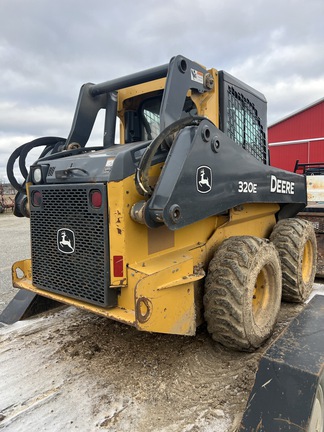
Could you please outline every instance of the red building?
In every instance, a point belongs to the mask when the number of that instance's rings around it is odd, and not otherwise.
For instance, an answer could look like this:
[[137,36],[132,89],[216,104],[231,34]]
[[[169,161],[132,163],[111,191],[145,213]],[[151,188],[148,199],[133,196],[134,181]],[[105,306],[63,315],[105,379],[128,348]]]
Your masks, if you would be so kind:
[[320,162],[324,163],[324,97],[310,105],[288,116],[269,126],[268,131],[268,137],[270,156],[270,165],[290,171],[293,171],[297,159],[301,163],[315,163]]

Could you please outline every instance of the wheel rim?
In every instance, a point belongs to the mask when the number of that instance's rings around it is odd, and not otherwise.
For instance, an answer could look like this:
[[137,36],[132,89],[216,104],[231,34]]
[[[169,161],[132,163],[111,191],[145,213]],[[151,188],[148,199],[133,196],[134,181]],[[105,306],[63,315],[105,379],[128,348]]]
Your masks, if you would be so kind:
[[270,299],[270,269],[266,265],[259,273],[256,280],[253,295],[252,306],[252,310],[255,323],[259,326],[261,326],[267,318],[265,313],[264,313],[267,309]]
[[312,244],[310,240],[308,240],[305,245],[303,253],[302,264],[302,278],[304,283],[308,283],[310,279],[312,273],[313,265],[313,249]]
[[324,430],[324,401],[323,390],[321,385],[320,384],[317,390],[315,399],[310,420],[309,427],[307,432],[323,432]]

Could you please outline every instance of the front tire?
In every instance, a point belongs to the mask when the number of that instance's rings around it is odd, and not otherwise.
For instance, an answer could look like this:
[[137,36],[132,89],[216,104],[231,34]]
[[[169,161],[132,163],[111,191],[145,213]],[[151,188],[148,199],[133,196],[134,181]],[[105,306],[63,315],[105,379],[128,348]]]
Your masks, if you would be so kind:
[[208,330],[213,339],[232,349],[247,351],[252,351],[259,347],[272,333],[278,316],[281,302],[281,272],[279,256],[274,246],[267,241],[256,237],[243,236],[239,237],[232,237],[224,241],[218,249],[210,263],[206,279],[204,300],[205,314]]
[[290,302],[302,303],[308,298],[313,286],[316,270],[317,248],[316,238],[313,226],[309,222],[302,219],[295,218],[291,218],[280,221],[276,224],[270,237],[270,241],[274,244],[278,251],[280,256],[283,281],[283,300]]

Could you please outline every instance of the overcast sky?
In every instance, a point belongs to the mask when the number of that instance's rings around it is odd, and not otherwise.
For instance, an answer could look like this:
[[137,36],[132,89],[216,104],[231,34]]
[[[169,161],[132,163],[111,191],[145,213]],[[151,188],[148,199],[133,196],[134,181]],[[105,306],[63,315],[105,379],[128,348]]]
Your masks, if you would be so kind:
[[206,66],[225,70],[265,94],[268,101],[268,125],[293,112],[319,99],[324,97],[324,0],[252,0],[248,2],[240,0],[166,0],[162,1],[148,0],[93,0],[89,1],[73,0],[0,0],[0,181],[5,179],[5,167],[9,156],[16,147],[34,138],[44,136],[68,136],[80,87],[85,82],[97,83],[166,63],[175,55],[181,54]]

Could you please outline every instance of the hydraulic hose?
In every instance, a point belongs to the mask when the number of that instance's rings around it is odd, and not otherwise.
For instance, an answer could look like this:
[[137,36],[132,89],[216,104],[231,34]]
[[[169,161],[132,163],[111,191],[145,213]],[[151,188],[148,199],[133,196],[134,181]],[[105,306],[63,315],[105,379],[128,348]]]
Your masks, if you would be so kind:
[[17,148],[11,155],[7,163],[7,169],[6,167],[7,175],[7,176],[11,184],[17,191],[25,194],[26,192],[25,188],[23,185],[19,184],[14,175],[14,165],[16,160],[19,156],[25,144]]
[[19,157],[19,166],[21,173],[26,180],[28,176],[28,172],[26,166],[26,158],[28,154],[33,148],[46,145],[46,146],[40,157],[52,150],[55,145],[59,142],[59,141],[64,142],[66,141],[62,138],[56,137],[47,137],[43,138],[39,138],[32,141],[24,145]]
[[46,147],[42,154],[47,153],[60,141],[65,141],[65,139],[60,137],[43,137],[24,144],[19,147],[13,152],[8,161],[7,166],[7,175],[10,182],[15,189],[19,192],[24,194],[26,193],[25,182],[21,185],[17,180],[14,174],[14,164],[19,157],[19,166],[21,173],[26,181],[28,176],[28,172],[25,163],[27,155],[33,148],[41,146],[46,146]]
[[149,171],[153,158],[157,151],[160,146],[172,135],[179,132],[182,129],[187,126],[200,124],[199,123],[207,118],[200,116],[189,116],[180,119],[165,128],[151,143],[147,148],[143,155],[141,159],[138,167],[136,173],[135,181],[138,192],[142,195],[147,196],[151,196],[153,192],[149,184]]

